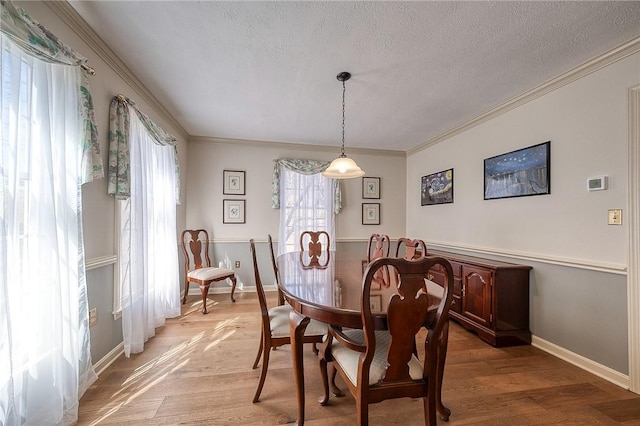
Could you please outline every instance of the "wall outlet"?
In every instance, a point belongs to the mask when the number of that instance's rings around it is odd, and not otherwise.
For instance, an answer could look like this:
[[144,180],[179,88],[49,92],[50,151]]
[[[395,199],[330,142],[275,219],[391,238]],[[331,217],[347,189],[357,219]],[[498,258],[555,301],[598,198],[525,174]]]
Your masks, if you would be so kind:
[[89,312],[89,325],[90,327],[94,326],[97,322],[97,308],[91,308]]
[[240,261],[235,261],[235,268],[240,268]]

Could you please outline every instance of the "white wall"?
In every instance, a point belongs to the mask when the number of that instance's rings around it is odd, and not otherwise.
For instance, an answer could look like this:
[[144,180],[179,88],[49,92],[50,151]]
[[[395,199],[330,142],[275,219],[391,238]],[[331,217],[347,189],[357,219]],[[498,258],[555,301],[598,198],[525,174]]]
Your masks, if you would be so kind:
[[[109,116],[109,105],[115,95],[122,94],[134,100],[138,108],[178,139],[178,153],[181,169],[186,170],[186,155],[187,143],[186,134],[163,115],[155,104],[149,101],[130,76],[126,79],[113,68],[117,65],[115,60],[104,56],[105,52],[97,49],[95,44],[88,42],[90,36],[77,34],[84,28],[68,24],[57,15],[56,8],[49,7],[53,2],[35,2],[17,2],[17,4],[75,51],[88,58],[88,63],[97,73],[89,78],[99,136],[101,154],[106,177],[107,171]],[[116,254],[114,243],[115,231],[114,227],[115,199],[107,194],[107,181],[105,177],[82,186],[85,257],[89,263],[94,259]],[[121,322],[112,316],[113,299],[113,265],[107,265],[88,272],[87,283],[90,308],[98,308],[98,323],[91,328],[92,356],[94,363],[122,342]],[[186,213],[186,202],[177,207],[177,232],[184,228]],[[182,181],[182,190],[184,195],[186,180],[183,176]],[[59,7],[72,8],[62,3]]]
[[[623,226],[607,226],[607,209],[626,207],[627,174],[627,89],[639,81],[638,54],[635,54],[452,138],[410,156],[407,160],[407,233],[428,240],[529,254],[582,260],[587,263],[625,265],[627,253],[626,237],[627,231],[623,212]],[[551,141],[551,194],[547,195],[483,201],[483,159],[546,141]],[[454,167],[454,204],[420,207],[420,176]],[[587,178],[603,174],[609,175],[609,190],[593,192],[586,191]]]
[[[328,148],[324,147],[236,141],[222,141],[210,139],[195,138],[189,142],[188,167],[186,173],[188,201],[186,227],[202,227],[208,230],[213,240],[247,241],[251,238],[263,241],[270,232],[277,240],[280,210],[271,209],[272,179],[274,160],[280,158],[294,158],[330,161],[339,154],[339,147]],[[351,179],[342,181],[343,199],[343,209],[336,219],[336,240],[368,239],[371,233],[385,233],[394,239],[405,234],[405,193],[406,174],[404,153],[378,152],[370,150],[364,151],[346,151],[368,175],[381,178],[381,200],[362,200],[362,178]],[[226,196],[222,194],[222,177],[224,170],[246,170],[246,196]],[[222,201],[226,198],[246,199],[246,224],[222,224]],[[381,202],[381,221],[379,225],[361,225],[361,206],[363,202]]]
[[[628,169],[628,90],[640,83],[640,53],[635,53],[450,138],[407,156],[407,234],[422,238],[431,246],[533,266],[530,289],[530,327],[536,342],[586,359],[611,371],[613,381],[628,385],[627,283],[626,279],[628,231],[624,212],[627,208]],[[483,159],[551,140],[551,193],[546,195],[483,201]],[[420,207],[420,176],[454,167],[454,204]],[[599,175],[609,175],[609,190],[590,192],[586,190],[586,179]],[[607,225],[607,210],[623,208],[623,226]]]

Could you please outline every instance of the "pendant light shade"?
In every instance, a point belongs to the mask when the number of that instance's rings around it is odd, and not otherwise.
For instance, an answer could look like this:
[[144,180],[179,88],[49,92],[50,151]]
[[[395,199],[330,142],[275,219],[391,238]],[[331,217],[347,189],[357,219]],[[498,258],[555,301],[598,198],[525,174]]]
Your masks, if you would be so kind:
[[345,81],[350,80],[351,74],[347,72],[342,72],[336,76],[339,82],[340,80],[343,86],[342,107],[342,140],[341,155],[331,162],[330,166],[322,173],[326,177],[337,179],[346,179],[360,177],[366,174],[355,162],[355,161],[345,155],[344,149],[345,139],[345,94],[346,92]]
[[365,175],[365,172],[356,164],[354,160],[348,157],[344,156],[340,156],[331,162],[330,166],[323,172],[324,176],[331,178],[343,179],[359,177]]

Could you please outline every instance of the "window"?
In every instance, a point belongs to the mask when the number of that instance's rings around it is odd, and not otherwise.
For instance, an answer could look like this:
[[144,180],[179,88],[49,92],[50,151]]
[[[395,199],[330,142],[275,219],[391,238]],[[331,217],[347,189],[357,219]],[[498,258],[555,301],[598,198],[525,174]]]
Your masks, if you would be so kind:
[[282,167],[280,176],[281,194],[280,233],[278,247],[278,252],[282,253],[299,250],[299,238],[302,231],[307,230],[319,231],[323,230],[329,233],[332,247],[334,244],[334,185],[333,180],[325,177],[321,173],[313,174],[302,174],[288,168]]
[[1,104],[2,130],[0,145],[0,361],[0,424],[24,424],[71,423],[77,416],[78,398],[96,377],[91,366],[88,324],[88,316],[81,220],[82,117],[80,111],[80,68],[48,63],[28,55],[2,34]]

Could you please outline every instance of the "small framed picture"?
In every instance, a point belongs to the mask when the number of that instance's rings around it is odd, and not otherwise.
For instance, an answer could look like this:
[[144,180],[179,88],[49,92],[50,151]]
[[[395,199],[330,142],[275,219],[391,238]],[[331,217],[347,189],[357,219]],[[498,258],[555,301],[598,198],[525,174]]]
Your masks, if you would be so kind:
[[362,225],[380,225],[380,203],[362,203]]
[[380,177],[362,177],[362,199],[380,199]]
[[223,172],[223,195],[245,195],[245,171],[225,170]]
[[421,184],[421,206],[430,205],[453,203],[453,168],[425,176],[422,177]]
[[223,199],[223,224],[245,224],[245,200]]

